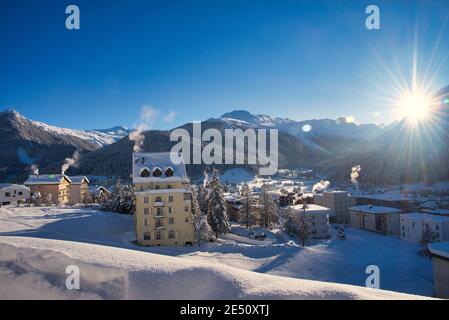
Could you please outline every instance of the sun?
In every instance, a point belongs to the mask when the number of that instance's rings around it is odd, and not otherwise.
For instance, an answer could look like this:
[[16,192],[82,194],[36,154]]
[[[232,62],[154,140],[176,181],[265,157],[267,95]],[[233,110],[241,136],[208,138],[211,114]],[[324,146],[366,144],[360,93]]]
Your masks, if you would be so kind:
[[398,110],[400,117],[409,120],[416,122],[426,120],[430,114],[432,103],[432,97],[426,94],[421,91],[408,91],[403,94],[398,103]]

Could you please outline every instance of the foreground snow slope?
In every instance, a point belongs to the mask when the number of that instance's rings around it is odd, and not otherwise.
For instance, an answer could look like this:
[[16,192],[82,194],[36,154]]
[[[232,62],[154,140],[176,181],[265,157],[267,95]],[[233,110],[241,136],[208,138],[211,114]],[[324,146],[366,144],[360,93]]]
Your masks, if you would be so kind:
[[[346,285],[288,278],[257,273],[212,263],[201,262],[192,260],[105,246],[67,241],[20,237],[0,237],[0,299],[28,298],[39,299],[72,298],[77,299],[233,299],[239,298],[256,299],[277,299],[281,298],[296,299],[418,299],[422,297]],[[65,289],[66,269],[67,265],[77,265],[80,269],[80,290],[69,290]]]

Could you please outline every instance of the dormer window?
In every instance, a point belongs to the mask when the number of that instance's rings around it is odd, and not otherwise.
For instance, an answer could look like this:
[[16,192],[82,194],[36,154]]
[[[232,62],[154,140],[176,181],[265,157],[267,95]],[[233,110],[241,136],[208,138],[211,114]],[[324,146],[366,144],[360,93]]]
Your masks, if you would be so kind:
[[153,169],[153,176],[156,177],[160,177],[162,174],[162,172],[160,168],[157,168]]
[[150,171],[146,168],[145,168],[141,170],[141,177],[149,177],[150,175]]
[[172,177],[174,174],[174,170],[170,167],[168,167],[165,171],[165,176],[168,177]]

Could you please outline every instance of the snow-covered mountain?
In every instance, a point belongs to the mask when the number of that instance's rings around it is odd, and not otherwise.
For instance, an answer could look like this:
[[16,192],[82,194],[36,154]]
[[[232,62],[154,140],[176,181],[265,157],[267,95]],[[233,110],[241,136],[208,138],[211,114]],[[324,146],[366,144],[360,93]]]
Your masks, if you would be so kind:
[[[63,135],[73,136],[88,141],[97,145],[101,147],[108,145],[128,135],[132,131],[125,127],[121,126],[117,126],[112,128],[106,129],[97,129],[87,130],[73,129],[63,128],[52,126],[42,122],[30,120],[32,124],[44,130],[58,134]],[[10,112],[18,112],[13,110]]]
[[383,132],[383,128],[374,124],[364,124],[358,125],[354,123],[345,121],[345,118],[331,119],[315,119],[300,121],[293,120],[286,118],[273,117],[265,114],[254,115],[247,111],[243,110],[235,110],[224,114],[217,119],[209,119],[216,121],[222,121],[230,125],[263,128],[275,128],[294,136],[310,147],[327,153],[331,155],[339,156],[347,153],[377,136]]
[[99,130],[82,130],[62,128],[49,125],[45,123],[28,119],[18,112],[12,109],[0,112],[0,147],[2,151],[0,158],[0,181],[16,181],[21,182],[27,174],[29,174],[31,165],[36,165],[43,169],[41,172],[59,172],[61,164],[67,157],[71,157],[76,150],[82,154],[92,151],[114,142],[120,139],[128,134],[129,130],[122,127],[118,127],[107,129],[103,133]]

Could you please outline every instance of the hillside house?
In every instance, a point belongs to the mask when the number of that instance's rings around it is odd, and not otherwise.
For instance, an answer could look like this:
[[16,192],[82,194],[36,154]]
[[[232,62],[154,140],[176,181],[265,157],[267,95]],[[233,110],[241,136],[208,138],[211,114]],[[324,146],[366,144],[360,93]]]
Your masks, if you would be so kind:
[[30,197],[30,189],[22,185],[11,184],[7,183],[0,183],[0,207],[6,205],[15,205],[19,203],[27,201]]
[[70,202],[71,204],[75,204],[82,203],[88,199],[89,195],[89,181],[87,177],[85,176],[70,176],[69,179],[71,180],[70,187]]
[[42,201],[51,203],[56,204],[65,204],[69,203],[70,199],[70,184],[71,182],[70,178],[65,175],[59,174],[47,174],[43,175],[30,175],[28,179],[24,183],[26,187],[30,188],[31,195],[36,192],[40,193]]

